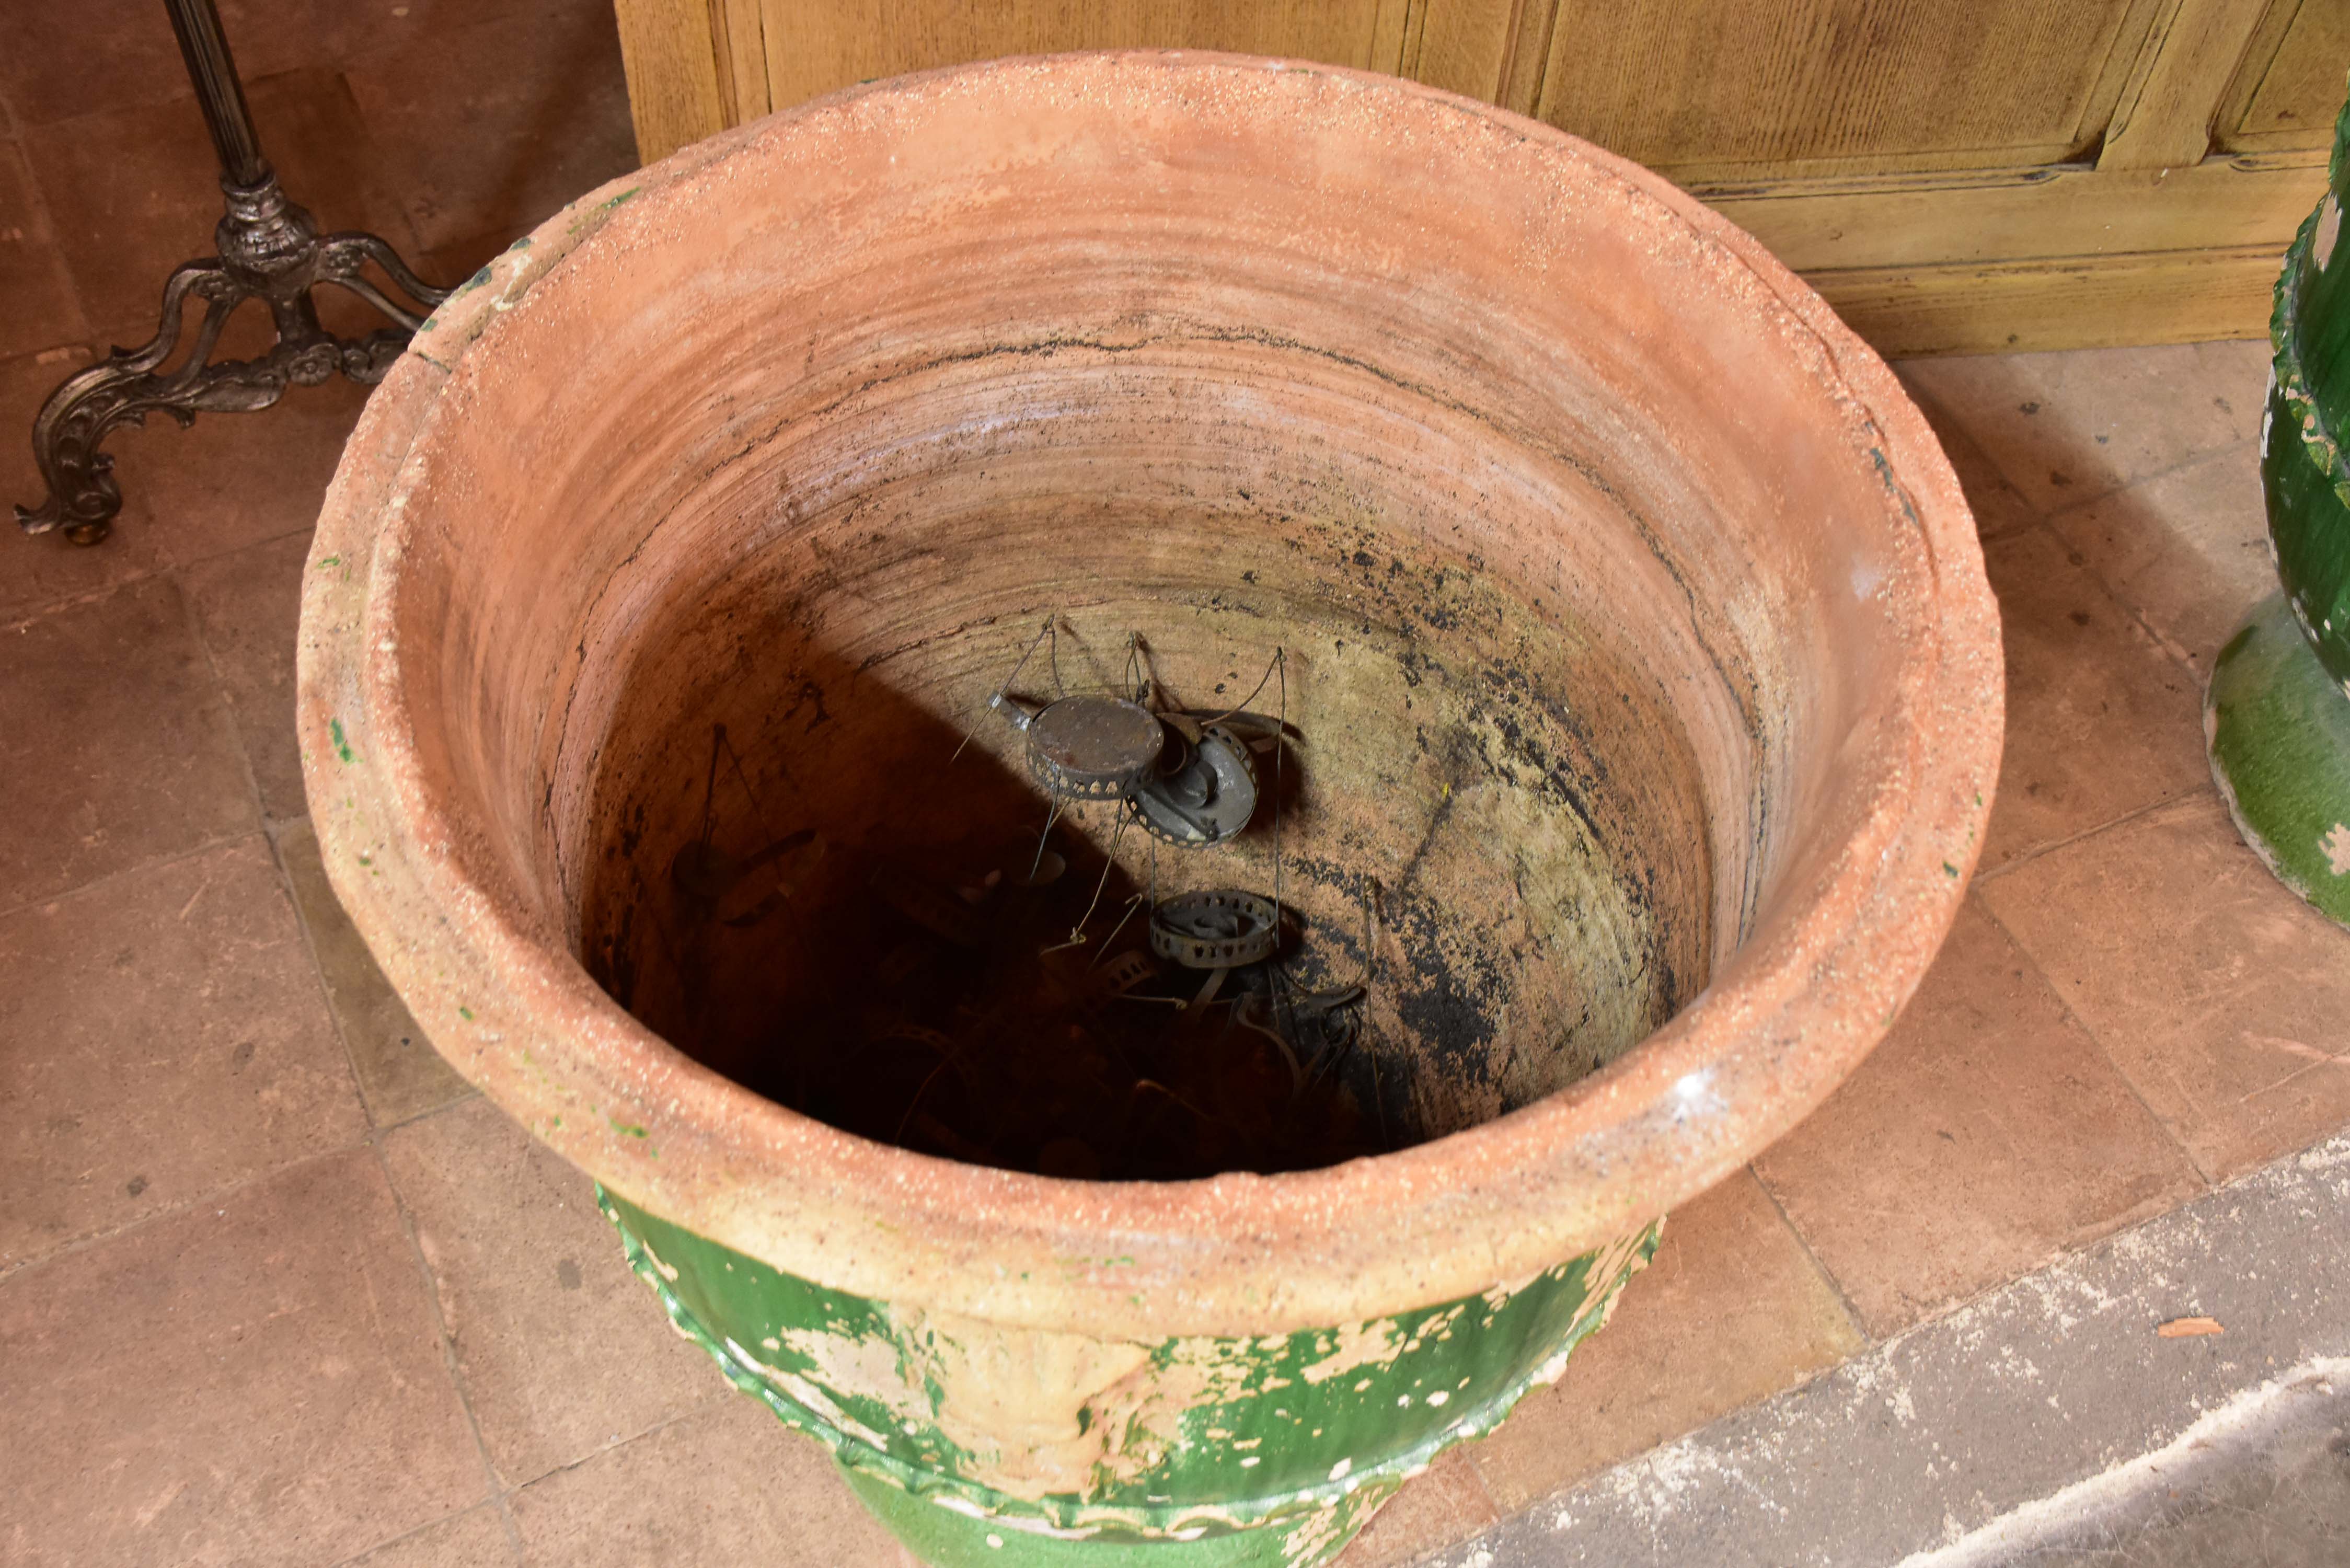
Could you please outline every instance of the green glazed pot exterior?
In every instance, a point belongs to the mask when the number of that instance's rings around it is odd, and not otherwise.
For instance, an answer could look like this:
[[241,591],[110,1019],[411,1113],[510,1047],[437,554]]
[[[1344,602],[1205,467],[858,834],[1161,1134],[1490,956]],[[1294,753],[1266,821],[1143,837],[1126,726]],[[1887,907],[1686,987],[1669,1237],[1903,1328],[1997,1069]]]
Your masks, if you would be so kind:
[[2245,839],[2288,887],[2332,919],[2350,926],[2350,700],[2313,654],[2284,597],[2275,595],[2258,607],[2219,655],[2207,693],[2206,727],[2214,774]]
[[2323,666],[2336,682],[2350,682],[2350,484],[2337,435],[2350,418],[2350,254],[2339,248],[2345,202],[2350,199],[2350,106],[2345,106],[2332,159],[2328,192],[2303,224],[2286,255],[2272,315],[2273,383],[2263,427],[2262,470],[2269,519],[2281,582],[2301,628]]
[[2350,105],[2337,128],[2327,193],[2297,233],[2278,282],[2271,331],[2273,368],[2262,438],[2262,473],[2272,544],[2283,595],[2256,608],[2217,660],[2206,701],[2206,729],[2213,773],[2246,840],[2288,886],[2333,919],[2350,924],[2350,481],[2336,434],[2350,417],[2350,255],[2340,247],[2345,202],[2350,195]]
[[[636,1272],[656,1292],[678,1330],[703,1347],[734,1385],[827,1447],[865,1503],[919,1555],[941,1568],[993,1563],[1061,1568],[1233,1568],[1259,1564],[1302,1568],[1333,1556],[1397,1488],[1453,1443],[1490,1431],[1533,1385],[1555,1379],[1573,1347],[1605,1321],[1626,1281],[1653,1255],[1662,1221],[1513,1286],[1368,1323],[1256,1337],[1177,1336],[1146,1346],[993,1327],[821,1288],[656,1217],[598,1189]],[[1007,1429],[1034,1438],[1025,1447],[1001,1441]]]

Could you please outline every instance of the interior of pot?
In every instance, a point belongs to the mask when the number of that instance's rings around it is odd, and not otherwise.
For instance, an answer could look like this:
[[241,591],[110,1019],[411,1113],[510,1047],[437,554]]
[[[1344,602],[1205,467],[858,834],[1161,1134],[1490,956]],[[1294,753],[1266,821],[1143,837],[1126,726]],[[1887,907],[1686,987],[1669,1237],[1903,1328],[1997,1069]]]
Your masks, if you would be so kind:
[[[1447,140],[1367,111],[1358,85],[1266,95],[1236,75],[1230,93],[1146,92],[1112,106],[994,83],[858,96],[806,114],[579,248],[485,333],[424,437],[395,622],[417,749],[473,865],[656,1033],[754,1092],[872,1137],[971,1161],[1072,1175],[1168,1177],[1311,1165],[1452,1133],[1544,1096],[1636,1047],[1841,857],[1910,766],[1899,677],[1929,586],[1916,524],[1826,354],[1738,269],[1707,266],[1683,220],[1594,160],[1513,140],[1464,111]],[[1063,695],[1111,694],[1191,716],[1254,712],[1258,808],[1232,840],[1197,848],[1154,840],[1118,803],[1050,800],[997,691],[1035,709]],[[1149,953],[1151,901],[1215,888],[1279,898],[1279,974],[1218,978]],[[1352,1011],[1314,1037],[1274,1024],[1277,996]]]

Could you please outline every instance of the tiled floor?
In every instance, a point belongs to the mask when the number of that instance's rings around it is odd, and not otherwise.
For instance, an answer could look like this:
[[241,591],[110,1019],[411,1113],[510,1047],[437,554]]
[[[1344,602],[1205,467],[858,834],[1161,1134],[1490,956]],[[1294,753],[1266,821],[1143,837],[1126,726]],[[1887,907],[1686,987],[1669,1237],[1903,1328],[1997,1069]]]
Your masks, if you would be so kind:
[[[581,1178],[527,1141],[433,1056],[334,907],[307,822],[289,730],[294,588],[310,518],[360,397],[338,386],[298,392],[280,410],[118,439],[129,508],[105,547],[0,538],[0,1564],[885,1563],[905,1562],[803,1442],[726,1388],[629,1278]],[[2213,651],[2268,579],[2253,466],[2262,349],[2218,344],[1906,366],[1975,498],[2008,628],[2010,745],[1985,865],[1941,961],[1891,1038],[1829,1106],[1753,1166],[1683,1210],[1614,1324],[1506,1426],[1410,1486],[1347,1556],[1347,1568],[1403,1564],[1591,1471],[1794,1383],[2041,1263],[2350,1123],[2350,940],[2285,895],[2235,839],[2202,764],[2197,693]],[[325,222],[375,224],[445,278],[630,159],[616,49],[602,4],[248,4],[225,7],[273,153]],[[36,498],[21,432],[45,390],[105,341],[140,339],[168,266],[204,248],[213,200],[200,134],[152,0],[88,0],[0,15],[0,492]]]

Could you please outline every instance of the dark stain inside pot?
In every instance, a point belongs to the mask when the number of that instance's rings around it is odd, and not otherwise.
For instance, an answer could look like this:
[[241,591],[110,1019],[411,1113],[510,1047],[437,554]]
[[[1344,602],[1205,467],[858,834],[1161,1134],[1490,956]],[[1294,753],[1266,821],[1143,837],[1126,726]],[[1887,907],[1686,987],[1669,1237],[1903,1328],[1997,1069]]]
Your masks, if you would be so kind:
[[[580,908],[588,967],[622,1004],[687,1053],[767,1097],[862,1136],[953,1159],[1091,1179],[1164,1179],[1311,1168],[1407,1146],[1505,1113],[1613,1060],[1695,994],[1711,950],[1711,880],[1694,761],[1654,679],[1500,586],[1482,564],[1372,530],[1282,518],[1270,529],[1201,515],[1062,530],[1049,513],[998,521],[993,538],[854,521],[851,506],[684,607],[617,704],[594,815],[609,827]],[[1092,798],[1035,761],[1024,724],[1066,697],[1157,713],[1171,753],[1146,759],[1159,792],[1220,735],[1254,774],[1254,809],[1219,820],[1197,783],[1157,836],[1126,798]],[[1186,956],[1152,939],[1153,914],[1207,898],[1202,929],[1240,942]],[[1275,950],[1242,950],[1279,895]],[[1043,582],[1012,568],[1053,559]],[[1178,842],[1205,819],[1211,844]]]

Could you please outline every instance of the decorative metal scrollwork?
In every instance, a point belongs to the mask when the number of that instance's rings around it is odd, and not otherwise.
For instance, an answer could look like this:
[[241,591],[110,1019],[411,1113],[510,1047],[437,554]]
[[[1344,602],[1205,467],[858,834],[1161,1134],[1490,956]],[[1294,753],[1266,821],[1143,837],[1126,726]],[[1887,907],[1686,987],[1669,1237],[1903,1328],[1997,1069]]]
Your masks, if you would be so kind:
[[[449,295],[418,278],[386,241],[363,232],[318,234],[309,213],[286,199],[259,148],[213,0],[167,0],[172,23],[222,164],[226,213],[214,232],[218,254],[179,266],[164,286],[159,330],[142,348],[115,350],[108,358],[72,376],[52,393],[35,420],[35,458],[50,493],[37,507],[15,509],[20,526],[33,535],[60,528],[78,545],[104,539],[123,502],[102,443],[114,430],[160,410],[188,427],[197,412],[253,411],[275,404],[292,385],[317,385],[338,373],[367,385],[381,379],[428,312]],[[277,341],[262,358],[209,362],[231,314],[249,299],[263,302],[272,314]],[[354,339],[330,334],[320,324],[312,293],[326,285],[359,296],[395,324]],[[192,296],[206,306],[186,357],[170,369]],[[366,269],[371,264],[420,310],[386,291]]]
[[[271,174],[258,189],[228,188],[229,212],[216,232],[221,255],[185,264],[174,271],[163,289],[160,330],[144,347],[115,353],[68,379],[47,399],[34,425],[34,453],[50,494],[37,508],[16,508],[19,525],[34,535],[62,527],[76,544],[89,545],[105,537],[123,501],[102,443],[114,430],[160,411],[188,427],[197,412],[253,411],[275,404],[292,385],[317,385],[338,373],[366,385],[381,379],[427,312],[449,292],[422,283],[380,237],[358,232],[317,235],[308,213],[286,200]],[[262,301],[273,315],[278,341],[261,358],[209,362],[230,316],[249,299]],[[311,292],[321,285],[340,287],[363,299],[397,324],[356,338],[330,335],[320,324]],[[205,303],[186,357],[164,369],[181,343],[190,297]],[[370,261],[421,311],[401,304],[363,270]]]

